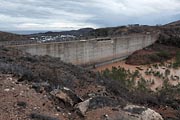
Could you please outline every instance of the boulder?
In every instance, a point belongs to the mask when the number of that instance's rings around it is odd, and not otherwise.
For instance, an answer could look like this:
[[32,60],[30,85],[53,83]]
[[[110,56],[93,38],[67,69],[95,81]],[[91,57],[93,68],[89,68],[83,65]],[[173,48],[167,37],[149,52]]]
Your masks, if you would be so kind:
[[108,97],[98,96],[96,97],[90,98],[80,103],[79,103],[75,106],[78,111],[79,111],[81,115],[85,116],[86,112],[89,110],[97,109],[99,108],[103,108],[108,106],[110,107],[115,106],[117,105],[117,101],[114,100]]
[[119,104],[115,99],[105,96],[95,96],[97,97],[92,97],[94,98],[90,99],[89,105],[89,109],[94,109],[106,107],[114,107],[118,105]]
[[50,84],[47,82],[41,82],[35,83],[36,82],[32,83],[31,87],[36,90],[36,92],[40,93],[41,92],[42,92],[46,89],[50,87]]
[[[119,106],[115,107],[108,107],[100,108],[92,110],[87,111],[86,114],[86,120],[97,120],[95,119],[100,120],[163,120],[163,119],[159,113],[155,112],[155,111],[148,108],[142,106],[130,105],[125,105],[127,106],[123,108]],[[115,110],[114,112],[114,108],[119,110]]]
[[90,101],[92,98],[86,100],[85,101],[80,103],[76,105],[76,107],[80,113],[81,115],[85,116],[86,111],[88,110]]
[[123,117],[126,118],[127,116],[128,120],[163,120],[162,116],[158,113],[153,110],[152,109],[141,106],[132,105],[128,105],[122,109],[124,110],[122,111],[125,111],[125,113]]
[[58,89],[51,91],[51,93],[50,94],[56,98],[63,101],[63,102],[67,103],[72,106],[74,106],[74,105],[79,103],[83,101],[79,96],[78,96],[71,90],[69,88],[63,87],[62,89]]

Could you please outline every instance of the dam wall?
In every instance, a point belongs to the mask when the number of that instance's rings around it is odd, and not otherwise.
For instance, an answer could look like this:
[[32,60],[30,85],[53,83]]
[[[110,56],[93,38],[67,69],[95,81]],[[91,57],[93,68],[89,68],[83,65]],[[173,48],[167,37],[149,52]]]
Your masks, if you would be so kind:
[[139,50],[148,46],[154,43],[157,39],[157,35],[147,34],[135,34],[131,35],[128,35],[119,37],[115,37],[107,38],[109,37],[103,38],[99,38],[88,40],[71,41],[67,42],[63,42],[45,43],[34,44],[16,45],[10,47],[15,47],[19,49],[29,53],[33,55],[48,55],[53,57],[57,57],[61,58],[61,60],[67,63],[71,63],[77,65],[93,65],[106,63],[110,61],[114,61],[126,58],[127,57],[131,54],[137,50]]

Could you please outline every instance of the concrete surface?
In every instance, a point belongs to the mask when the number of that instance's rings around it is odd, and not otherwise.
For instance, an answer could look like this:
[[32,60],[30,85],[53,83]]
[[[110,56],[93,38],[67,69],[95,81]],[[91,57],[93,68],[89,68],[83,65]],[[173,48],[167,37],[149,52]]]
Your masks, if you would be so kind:
[[48,55],[54,57],[60,57],[62,61],[69,63],[72,63],[76,65],[91,65],[107,63],[110,61],[112,62],[117,60],[126,58],[128,56],[134,52],[134,51],[139,50],[154,43],[157,39],[158,35],[148,34],[134,34],[132,35],[128,35],[119,37],[105,38],[101,38],[88,40],[72,41],[66,42],[46,43],[36,44],[22,45],[18,45],[12,46],[10,47],[15,47],[19,49],[29,53],[33,55]]

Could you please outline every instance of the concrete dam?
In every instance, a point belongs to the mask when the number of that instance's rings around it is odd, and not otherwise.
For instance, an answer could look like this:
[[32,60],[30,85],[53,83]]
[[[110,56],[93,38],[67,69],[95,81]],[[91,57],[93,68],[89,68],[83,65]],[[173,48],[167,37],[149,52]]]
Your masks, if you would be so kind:
[[139,50],[148,46],[152,44],[157,40],[158,36],[157,34],[135,34],[131,35],[126,35],[118,37],[114,37],[108,38],[110,37],[92,39],[88,40],[81,40],[62,42],[55,42],[45,43],[29,44],[19,45],[9,46],[11,47],[15,47],[33,55],[48,55],[54,57],[58,57],[63,61],[67,63],[71,63],[77,65],[97,65],[104,64],[110,62],[115,62],[115,61],[124,59],[137,50]]

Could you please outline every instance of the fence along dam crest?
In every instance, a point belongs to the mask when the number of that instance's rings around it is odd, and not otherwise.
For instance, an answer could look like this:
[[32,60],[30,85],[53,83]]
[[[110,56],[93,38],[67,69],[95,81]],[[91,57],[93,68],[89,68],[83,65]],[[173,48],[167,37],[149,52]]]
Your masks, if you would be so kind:
[[137,50],[139,50],[153,44],[156,40],[157,40],[158,36],[157,34],[134,34],[132,35],[127,35],[118,37],[114,37],[108,38],[110,37],[92,39],[88,40],[81,40],[62,42],[58,42],[42,43],[32,44],[12,45],[7,46],[10,47],[14,47],[21,50],[31,54],[34,55],[48,55],[54,57],[60,57],[62,61],[66,62],[67,63],[71,63],[77,65],[95,65],[106,64],[109,62],[115,62],[115,61],[124,59]]

